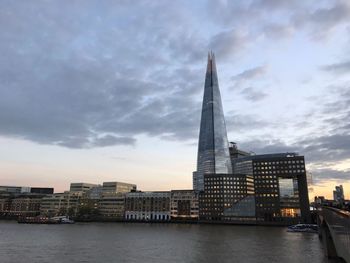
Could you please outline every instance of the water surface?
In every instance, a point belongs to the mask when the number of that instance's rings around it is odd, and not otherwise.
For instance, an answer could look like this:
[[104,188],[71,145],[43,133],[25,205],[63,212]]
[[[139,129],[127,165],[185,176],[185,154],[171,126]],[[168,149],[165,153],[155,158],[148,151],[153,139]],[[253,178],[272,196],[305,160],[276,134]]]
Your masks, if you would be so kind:
[[114,223],[77,223],[73,225],[40,225],[20,224],[8,221],[0,221],[0,263],[39,263],[84,262],[88,263],[105,262],[202,262],[244,262],[251,263],[255,262],[304,263],[325,263],[329,261],[323,256],[322,246],[316,234],[298,233],[288,233],[285,228],[277,227],[245,226],[204,225],[162,224]]

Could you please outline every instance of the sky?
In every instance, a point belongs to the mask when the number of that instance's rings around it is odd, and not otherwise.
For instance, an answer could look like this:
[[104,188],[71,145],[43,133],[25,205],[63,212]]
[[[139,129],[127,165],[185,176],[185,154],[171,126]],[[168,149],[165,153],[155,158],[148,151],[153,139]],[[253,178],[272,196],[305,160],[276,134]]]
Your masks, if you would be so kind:
[[197,147],[207,54],[211,50],[215,53],[220,87],[229,140],[237,143],[239,148],[256,153],[297,152],[305,156],[308,171],[312,174],[312,195],[324,195],[330,199],[335,185],[344,184],[346,198],[350,199],[350,2],[346,0],[318,1],[281,0],[209,1],[148,1],[80,0],[30,0],[22,1],[0,0],[0,185],[39,186],[55,187],[55,192],[68,190],[71,182],[101,183],[105,181],[120,181],[134,183],[142,190],[192,189],[192,172],[196,169]]

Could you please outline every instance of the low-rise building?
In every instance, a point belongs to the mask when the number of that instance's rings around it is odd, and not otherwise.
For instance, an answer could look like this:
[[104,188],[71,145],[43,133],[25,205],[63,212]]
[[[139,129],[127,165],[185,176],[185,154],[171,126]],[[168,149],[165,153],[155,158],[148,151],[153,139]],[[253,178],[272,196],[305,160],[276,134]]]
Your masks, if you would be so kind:
[[12,199],[12,200],[9,213],[12,215],[17,216],[36,216],[40,214],[40,206],[42,198],[43,197],[31,196],[22,196],[24,197],[19,197]]
[[0,217],[5,218],[15,218],[19,216],[35,216],[40,213],[40,209],[41,199],[45,196],[53,192],[53,188],[33,187],[9,186],[0,186]]
[[197,220],[199,216],[198,192],[197,192],[193,190],[172,190],[171,193],[171,219],[174,220]]
[[30,187],[24,186],[26,187],[20,186],[0,186],[0,194],[2,194],[6,193],[14,195],[23,194],[29,194],[27,193],[36,194],[53,194],[54,190],[54,188],[42,187]]
[[41,203],[40,214],[47,216],[51,216],[66,215],[73,216],[77,215],[79,208],[79,204],[81,197],[82,199],[83,193],[81,192],[71,192],[67,191],[63,193],[57,193],[47,196],[43,197]]
[[171,219],[170,206],[171,193],[168,191],[157,191],[153,192],[131,192],[126,194],[125,209],[125,220],[150,221],[168,221]]
[[0,217],[5,217],[9,216],[10,206],[11,208],[11,202],[12,200],[8,197],[2,196],[0,199]]
[[201,220],[208,221],[240,221],[244,220],[255,221],[255,216],[256,212],[255,208],[254,185],[254,180],[252,176],[243,174],[206,174],[204,177],[204,191],[200,193],[200,198],[199,216]]
[[137,187],[135,184],[132,184],[120,182],[103,182],[102,190],[102,194],[104,195],[106,194],[123,193],[127,193],[132,191],[136,191]]
[[85,183],[71,183],[70,186],[70,192],[86,192],[93,188],[98,186],[97,184]]
[[102,196],[99,202],[99,207],[98,205],[100,215],[104,218],[107,219],[111,219],[120,220],[124,219],[125,199],[125,194],[123,193],[116,193],[114,194],[107,194]]
[[103,182],[101,195],[99,202],[99,213],[102,218],[106,220],[120,220],[124,219],[125,203],[125,195],[132,191],[136,191],[137,186],[134,184],[125,183],[121,182]]

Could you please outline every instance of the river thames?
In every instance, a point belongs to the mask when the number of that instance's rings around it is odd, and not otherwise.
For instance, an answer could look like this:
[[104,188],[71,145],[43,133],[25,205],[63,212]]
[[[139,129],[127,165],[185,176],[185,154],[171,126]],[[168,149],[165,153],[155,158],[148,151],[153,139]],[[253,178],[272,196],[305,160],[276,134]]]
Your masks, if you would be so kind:
[[211,225],[158,224],[124,223],[77,223],[73,225],[41,225],[19,224],[13,221],[0,221],[0,263],[39,263],[84,262],[88,263],[105,262],[223,262],[281,262],[285,263],[330,262],[324,257],[321,243],[317,234],[299,233],[287,233],[286,228],[278,227],[245,226]]

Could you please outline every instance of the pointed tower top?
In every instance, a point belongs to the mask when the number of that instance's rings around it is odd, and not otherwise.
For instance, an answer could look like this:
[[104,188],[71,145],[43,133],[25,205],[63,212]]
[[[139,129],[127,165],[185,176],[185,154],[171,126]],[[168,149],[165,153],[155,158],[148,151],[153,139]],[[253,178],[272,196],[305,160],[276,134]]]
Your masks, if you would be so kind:
[[211,73],[215,72],[216,74],[216,68],[215,55],[213,51],[209,51],[208,54],[207,71],[207,73]]

